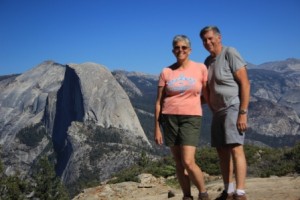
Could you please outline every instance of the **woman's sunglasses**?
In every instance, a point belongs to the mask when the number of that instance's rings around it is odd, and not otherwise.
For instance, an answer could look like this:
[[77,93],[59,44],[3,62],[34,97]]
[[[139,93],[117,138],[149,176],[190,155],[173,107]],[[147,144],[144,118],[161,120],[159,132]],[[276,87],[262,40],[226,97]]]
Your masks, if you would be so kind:
[[187,46],[176,46],[173,48],[176,52],[177,51],[181,49],[185,51],[186,50],[190,48]]

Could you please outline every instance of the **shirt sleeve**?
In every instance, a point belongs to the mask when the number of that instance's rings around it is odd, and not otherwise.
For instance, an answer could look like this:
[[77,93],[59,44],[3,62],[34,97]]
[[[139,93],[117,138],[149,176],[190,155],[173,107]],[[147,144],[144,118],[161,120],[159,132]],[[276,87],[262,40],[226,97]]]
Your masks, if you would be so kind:
[[247,65],[247,64],[236,49],[232,47],[228,47],[227,52],[227,61],[229,62],[229,66],[230,66],[232,71],[235,72],[241,68]]
[[160,73],[158,84],[158,86],[163,87],[166,85],[166,77],[165,79],[166,75],[166,69],[162,69],[164,70]]

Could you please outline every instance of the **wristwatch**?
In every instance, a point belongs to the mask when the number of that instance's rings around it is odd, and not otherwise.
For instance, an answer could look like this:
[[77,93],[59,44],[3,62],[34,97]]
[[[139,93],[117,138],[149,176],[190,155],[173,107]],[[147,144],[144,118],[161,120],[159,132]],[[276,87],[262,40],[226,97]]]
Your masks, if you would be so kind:
[[239,112],[239,114],[247,114],[249,112],[245,109],[240,109]]

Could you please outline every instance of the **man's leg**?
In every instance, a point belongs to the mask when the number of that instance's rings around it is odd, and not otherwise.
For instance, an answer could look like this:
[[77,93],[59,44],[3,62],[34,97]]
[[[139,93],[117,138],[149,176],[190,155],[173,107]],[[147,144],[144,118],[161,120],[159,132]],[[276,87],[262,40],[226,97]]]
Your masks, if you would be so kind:
[[[231,148],[229,147],[224,147],[226,146],[217,148],[218,155],[219,157],[220,167],[224,185],[224,187],[227,193],[231,193],[234,192],[234,188],[232,188],[233,180],[233,161],[231,155]],[[229,188],[227,187],[232,186]]]
[[232,148],[232,152],[233,162],[235,170],[236,188],[238,190],[244,190],[245,188],[245,182],[247,171],[247,166],[246,159],[244,151],[243,145],[233,145]]

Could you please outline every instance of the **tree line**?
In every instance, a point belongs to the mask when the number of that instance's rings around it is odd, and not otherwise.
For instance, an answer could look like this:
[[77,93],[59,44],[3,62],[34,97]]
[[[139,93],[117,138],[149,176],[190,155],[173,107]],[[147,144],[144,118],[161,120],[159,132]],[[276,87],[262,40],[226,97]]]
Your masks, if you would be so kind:
[[[51,164],[47,157],[45,156],[40,158],[31,177],[26,179],[22,178],[17,174],[9,176],[5,175],[4,171],[4,167],[0,159],[0,199],[7,200],[39,199],[48,200],[56,199],[61,200],[65,200],[76,194],[70,194],[70,191],[62,183],[60,178],[56,176],[53,164]],[[248,165],[248,176],[253,177],[283,176],[300,173],[300,141],[294,147],[278,148],[262,147],[250,145],[245,145],[245,149]],[[142,151],[140,157],[135,164],[119,172],[112,175],[113,179],[107,183],[113,184],[121,182],[132,181],[138,181],[137,176],[142,173],[150,173],[157,177],[166,177],[175,176],[175,164],[171,156],[166,156],[153,160],[146,151]],[[211,175],[220,175],[220,171],[218,163],[218,157],[214,148],[206,147],[198,148],[196,155],[196,162],[201,166],[202,170]],[[80,188],[86,188],[82,184]]]

